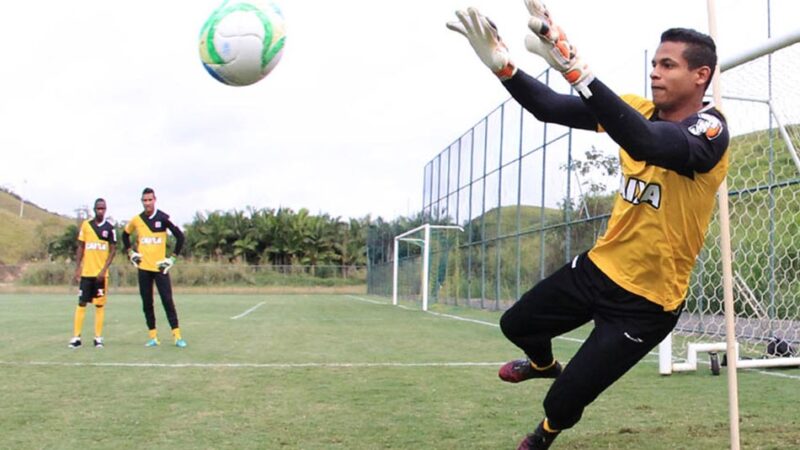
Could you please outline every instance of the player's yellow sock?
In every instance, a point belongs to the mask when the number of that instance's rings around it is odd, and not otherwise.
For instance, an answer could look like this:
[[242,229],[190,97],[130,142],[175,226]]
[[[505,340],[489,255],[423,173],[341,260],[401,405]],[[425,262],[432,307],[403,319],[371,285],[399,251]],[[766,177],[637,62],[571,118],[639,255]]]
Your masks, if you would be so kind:
[[157,329],[152,329],[148,331],[149,335],[149,338],[152,339],[157,339]]
[[178,328],[173,328],[172,330],[172,334],[175,341],[181,339],[181,334],[179,326]]
[[543,421],[543,429],[549,433],[556,433],[560,432],[560,430],[552,429],[547,418],[546,417]]
[[101,337],[102,335],[104,320],[104,315],[105,311],[104,306],[97,306],[95,309],[95,321],[94,325],[95,337]]
[[547,370],[551,368],[555,365],[557,361],[554,358],[553,361],[549,364],[545,366],[540,367],[531,361],[531,364],[532,368],[538,371],[543,371]]
[[86,307],[78,305],[76,308],[74,316],[74,329],[73,336],[80,336],[81,334],[82,327],[85,316]]

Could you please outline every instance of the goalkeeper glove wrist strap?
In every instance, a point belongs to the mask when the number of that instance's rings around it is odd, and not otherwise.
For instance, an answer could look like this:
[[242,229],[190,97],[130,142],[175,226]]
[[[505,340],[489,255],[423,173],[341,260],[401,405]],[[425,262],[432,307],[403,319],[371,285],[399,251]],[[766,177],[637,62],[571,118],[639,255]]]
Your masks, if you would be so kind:
[[500,70],[495,72],[495,75],[502,81],[508,80],[514,76],[517,70],[517,68],[513,63],[509,62]]

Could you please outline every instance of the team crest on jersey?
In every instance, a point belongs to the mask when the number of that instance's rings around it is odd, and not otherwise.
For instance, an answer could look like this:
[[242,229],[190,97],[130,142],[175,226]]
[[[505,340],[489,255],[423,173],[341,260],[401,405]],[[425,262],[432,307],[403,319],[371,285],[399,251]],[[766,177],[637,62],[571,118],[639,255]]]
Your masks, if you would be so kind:
[[156,229],[157,228],[161,228],[162,224],[161,225],[161,221],[156,221],[154,225]]
[[107,238],[108,236],[108,232],[107,230],[103,230],[102,232],[102,236],[103,238]]
[[688,128],[689,132],[696,136],[704,135],[709,140],[713,140],[719,136],[722,132],[723,126],[720,120],[716,117],[710,114],[704,113],[699,113],[698,116],[697,122]]

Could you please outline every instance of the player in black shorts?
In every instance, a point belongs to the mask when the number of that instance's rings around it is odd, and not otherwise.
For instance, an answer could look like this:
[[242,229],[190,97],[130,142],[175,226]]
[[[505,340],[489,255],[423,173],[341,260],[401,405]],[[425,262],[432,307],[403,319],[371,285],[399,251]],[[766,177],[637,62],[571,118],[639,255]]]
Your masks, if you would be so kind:
[[77,239],[78,245],[76,256],[77,264],[75,278],[79,283],[79,303],[75,310],[73,336],[69,343],[69,348],[77,348],[82,345],[81,334],[86,311],[86,305],[92,303],[95,307],[95,329],[94,346],[101,349],[104,345],[102,334],[106,301],[107,302],[108,270],[116,252],[116,238],[114,226],[105,219],[106,203],[104,199],[98,198],[94,204],[94,212],[95,216],[82,222]]
[[[724,116],[703,98],[717,65],[716,47],[711,37],[693,30],[676,28],[665,31],[652,62],[651,83],[653,101],[632,95],[619,97],[590,72],[540,0],[526,0],[531,33],[526,39],[526,49],[542,57],[569,82],[579,95],[560,95],[514,66],[494,24],[473,8],[456,12],[459,21],[449,23],[447,27],[465,36],[482,61],[495,73],[515,100],[539,120],[591,131],[604,131],[621,146],[619,153],[623,181],[605,232],[588,252],[576,256],[572,261],[525,293],[500,319],[503,334],[524,352],[526,358],[511,361],[500,368],[499,376],[503,381],[515,383],[535,378],[555,378],[544,400],[544,417],[533,432],[523,439],[518,449],[547,449],[561,431],[578,423],[586,406],[655,347],[675,327],[686,295],[690,275],[703,242],[716,200],[716,191],[727,173],[729,136]],[[564,368],[553,355],[551,339],[586,324],[594,320],[593,331]]]

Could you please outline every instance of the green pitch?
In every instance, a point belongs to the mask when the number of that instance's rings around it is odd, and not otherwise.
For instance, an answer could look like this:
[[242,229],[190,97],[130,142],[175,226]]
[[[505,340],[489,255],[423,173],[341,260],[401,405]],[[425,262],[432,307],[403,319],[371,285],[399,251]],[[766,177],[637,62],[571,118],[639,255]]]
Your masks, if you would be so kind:
[[[357,296],[177,295],[177,304],[187,349],[174,348],[161,306],[156,308],[162,346],[149,349],[143,346],[147,337],[138,297],[111,294],[106,315],[106,349],[94,349],[91,344],[94,315],[90,306],[84,326],[84,348],[69,350],[75,295],[0,295],[0,431],[0,448],[195,449],[199,448],[264,449],[513,449],[526,431],[531,431],[541,416],[541,400],[550,382],[536,379],[516,386],[500,382],[496,374],[499,363],[521,356],[497,328],[498,313],[434,307],[435,314],[393,307],[385,299]],[[660,378],[655,356],[648,357],[588,408],[578,427],[563,434],[553,447],[561,449],[723,449],[728,447],[726,376],[712,377],[708,370]],[[744,372],[739,373],[742,447],[750,449],[800,449],[800,369]],[[555,342],[557,357],[568,361],[587,331],[583,329]],[[447,315],[466,317],[472,321],[457,320]]]

